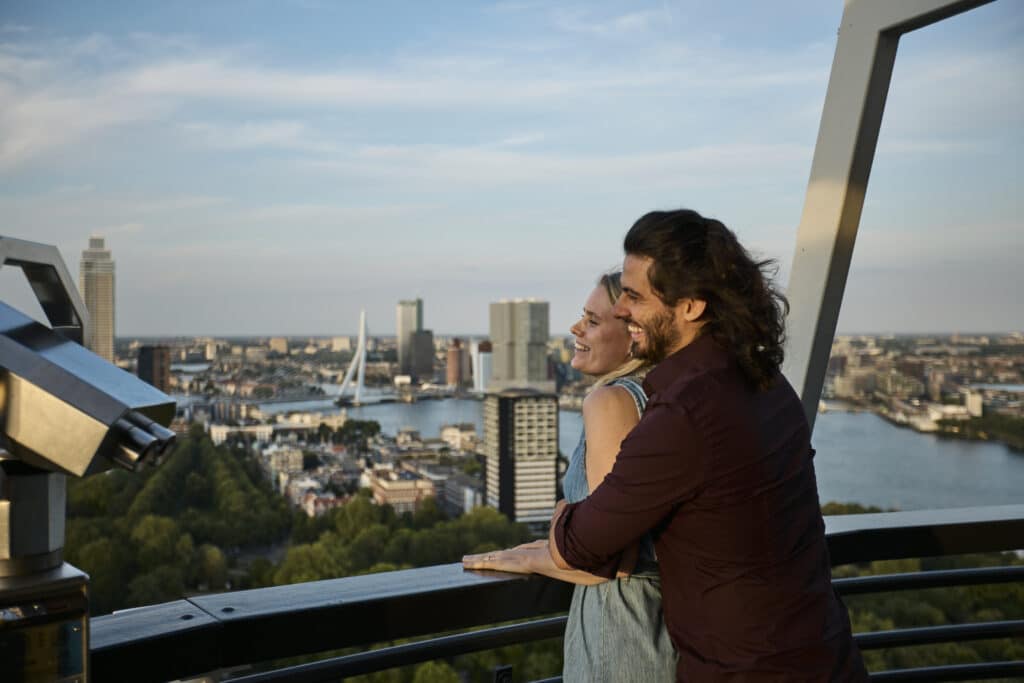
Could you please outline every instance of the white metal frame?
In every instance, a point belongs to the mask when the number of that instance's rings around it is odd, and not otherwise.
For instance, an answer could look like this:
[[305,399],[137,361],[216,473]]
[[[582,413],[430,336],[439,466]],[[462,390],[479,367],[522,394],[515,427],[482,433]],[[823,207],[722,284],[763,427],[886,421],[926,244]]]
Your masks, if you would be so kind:
[[993,0],[846,0],[813,160],[787,293],[792,308],[787,323],[788,345],[784,373],[801,396],[809,422],[813,428],[848,273],[898,45],[901,35],[986,4]]

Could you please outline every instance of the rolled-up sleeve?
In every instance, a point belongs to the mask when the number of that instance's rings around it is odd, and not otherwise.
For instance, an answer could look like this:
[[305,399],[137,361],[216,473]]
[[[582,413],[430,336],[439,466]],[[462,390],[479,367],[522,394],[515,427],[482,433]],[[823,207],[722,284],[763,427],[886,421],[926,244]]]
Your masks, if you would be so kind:
[[699,490],[704,478],[702,445],[689,417],[684,410],[668,403],[649,407],[643,419],[622,443],[613,467],[602,483],[583,501],[567,506],[557,521],[552,536],[562,557],[571,566],[608,578],[613,577],[618,569],[621,552],[637,541],[679,505],[691,499]]

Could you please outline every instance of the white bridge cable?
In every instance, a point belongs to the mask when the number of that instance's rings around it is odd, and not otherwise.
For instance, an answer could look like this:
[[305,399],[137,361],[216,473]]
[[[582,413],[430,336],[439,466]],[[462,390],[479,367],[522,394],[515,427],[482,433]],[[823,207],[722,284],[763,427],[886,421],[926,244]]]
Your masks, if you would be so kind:
[[360,403],[362,392],[364,386],[366,355],[366,321],[365,310],[362,310],[360,316],[359,333],[357,347],[351,361],[348,369],[342,383],[341,389],[338,395],[339,399],[344,397],[353,376],[358,368],[357,382],[354,399],[356,403]]

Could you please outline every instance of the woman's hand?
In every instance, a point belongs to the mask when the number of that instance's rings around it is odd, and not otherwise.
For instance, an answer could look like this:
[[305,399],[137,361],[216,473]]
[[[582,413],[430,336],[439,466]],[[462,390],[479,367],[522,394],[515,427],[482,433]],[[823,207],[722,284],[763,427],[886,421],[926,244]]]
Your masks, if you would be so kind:
[[508,549],[464,556],[462,560],[465,569],[484,569],[517,573],[534,573],[536,564],[535,560],[539,552],[547,553],[547,540],[542,539]]

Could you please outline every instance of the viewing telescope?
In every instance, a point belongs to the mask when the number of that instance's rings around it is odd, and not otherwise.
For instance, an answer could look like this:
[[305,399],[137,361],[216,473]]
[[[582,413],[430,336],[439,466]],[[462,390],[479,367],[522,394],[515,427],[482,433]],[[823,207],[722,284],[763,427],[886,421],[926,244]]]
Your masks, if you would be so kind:
[[63,561],[66,491],[66,475],[87,476],[118,466],[135,471],[144,463],[155,464],[174,442],[175,434],[167,428],[174,416],[175,404],[167,395],[81,346],[90,318],[57,249],[53,246],[0,236],[0,264],[21,267],[51,327],[42,324],[0,300],[0,678],[6,681],[88,681],[88,576]]

